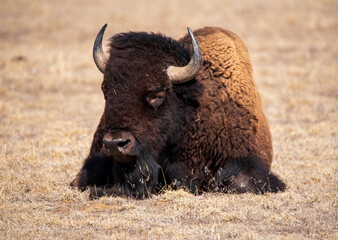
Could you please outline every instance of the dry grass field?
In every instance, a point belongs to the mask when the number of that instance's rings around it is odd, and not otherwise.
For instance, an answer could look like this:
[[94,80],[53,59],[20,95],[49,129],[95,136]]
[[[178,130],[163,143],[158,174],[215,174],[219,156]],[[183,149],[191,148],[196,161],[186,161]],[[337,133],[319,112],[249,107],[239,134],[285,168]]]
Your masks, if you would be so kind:
[[[271,1],[263,0],[251,1],[221,0],[197,1],[163,0],[136,1],[126,0],[74,0],[70,1],[46,0],[0,0],[0,222],[0,239],[338,239],[337,221],[338,103],[338,2],[334,0],[289,0]],[[196,196],[183,191],[169,191],[146,200],[138,200],[115,197],[106,197],[90,200],[88,191],[80,192],[69,187],[70,182],[78,171],[89,150],[92,138],[104,106],[104,100],[100,88],[102,76],[92,61],[92,45],[97,32],[104,23],[108,23],[105,39],[116,33],[130,30],[159,32],[177,38],[185,34],[187,25],[194,29],[205,26],[219,26],[237,33],[247,45],[253,62],[255,78],[262,97],[264,109],[270,124],[273,137],[274,153],[273,171],[286,181],[288,188],[284,193],[261,195],[245,194],[241,195],[208,193]]]

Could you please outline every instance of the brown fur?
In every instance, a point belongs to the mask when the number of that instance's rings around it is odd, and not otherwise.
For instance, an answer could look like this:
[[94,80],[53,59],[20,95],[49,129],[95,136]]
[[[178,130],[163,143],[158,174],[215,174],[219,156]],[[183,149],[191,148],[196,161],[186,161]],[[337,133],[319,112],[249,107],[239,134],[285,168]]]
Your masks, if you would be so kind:
[[[196,79],[203,84],[205,90],[204,95],[200,100],[200,107],[196,115],[198,120],[191,122],[194,129],[200,130],[193,133],[191,137],[187,137],[187,141],[194,146],[198,145],[200,141],[194,143],[194,135],[205,137],[204,145],[204,149],[215,149],[215,152],[225,154],[224,158],[231,159],[244,157],[252,155],[256,155],[263,159],[265,164],[270,167],[273,154],[271,136],[268,123],[262,109],[260,97],[255,84],[253,77],[252,67],[248,52],[246,47],[239,37],[233,33],[220,28],[215,28],[207,27],[194,32],[201,48],[203,59],[203,67],[199,75]],[[190,44],[190,38],[187,36],[179,40],[189,47]],[[191,131],[185,131],[190,135]]]
[[[190,40],[187,35],[177,42],[159,35],[148,35],[144,33],[132,33],[114,37],[111,44],[110,58],[107,64],[104,81],[102,87],[106,100],[106,108],[94,137],[90,154],[84,166],[71,185],[82,188],[91,185],[101,185],[105,183],[121,188],[125,195],[148,196],[139,190],[128,187],[126,181],[134,186],[143,173],[139,173],[138,169],[146,169],[152,177],[151,183],[145,183],[150,193],[156,189],[156,185],[166,183],[175,186],[185,186],[194,192],[201,190],[217,190],[243,192],[251,191],[258,192],[285,190],[285,184],[269,171],[273,153],[269,126],[262,110],[260,97],[253,79],[252,67],[247,48],[238,36],[231,32],[220,28],[207,27],[193,32],[201,48],[203,59],[203,66],[196,79],[181,85],[172,85],[163,70],[170,65],[184,66],[190,57],[184,48],[190,49]],[[113,129],[127,129],[138,139],[141,153],[134,167],[122,167],[106,156],[102,143],[103,135]],[[165,100],[157,110],[148,106],[145,100],[154,89],[165,89]],[[144,191],[144,185],[138,187]],[[124,177],[127,172],[128,178]]]

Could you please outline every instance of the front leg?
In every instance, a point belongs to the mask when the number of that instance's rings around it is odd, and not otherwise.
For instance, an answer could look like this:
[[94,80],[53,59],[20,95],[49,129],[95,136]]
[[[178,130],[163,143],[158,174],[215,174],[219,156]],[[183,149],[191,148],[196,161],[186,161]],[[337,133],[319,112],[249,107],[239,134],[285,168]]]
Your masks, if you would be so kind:
[[70,184],[70,186],[78,188],[82,190],[85,190],[87,186],[101,186],[113,184],[112,172],[113,168],[113,160],[106,156],[99,156],[90,156],[86,159],[82,168],[75,178]]
[[[89,156],[85,161],[84,165],[70,185],[79,189],[84,190],[88,187],[94,187],[92,193],[96,193],[97,187],[104,187],[104,193],[109,195],[120,196],[132,196],[136,198],[144,198],[149,197],[152,192],[157,189],[159,166],[151,155],[146,158],[138,158],[135,162],[127,164],[122,164],[115,161],[112,157],[102,156]],[[98,193],[93,194],[99,196],[104,194]]]
[[167,186],[175,190],[181,188],[185,189],[189,191],[194,194],[200,194],[202,189],[199,188],[203,185],[202,184],[201,180],[198,176],[198,170],[191,168],[187,168],[185,162],[179,161],[176,161],[172,162],[168,162],[164,165],[163,170],[164,175],[162,174],[159,176],[161,177],[163,176],[162,182]]
[[252,157],[242,158],[233,160],[225,165],[223,169],[219,173],[219,177],[218,184],[220,189],[227,192],[243,193],[248,192],[258,193],[273,192],[284,191],[286,187],[285,183],[279,179],[276,175],[272,173],[259,157],[253,156]]

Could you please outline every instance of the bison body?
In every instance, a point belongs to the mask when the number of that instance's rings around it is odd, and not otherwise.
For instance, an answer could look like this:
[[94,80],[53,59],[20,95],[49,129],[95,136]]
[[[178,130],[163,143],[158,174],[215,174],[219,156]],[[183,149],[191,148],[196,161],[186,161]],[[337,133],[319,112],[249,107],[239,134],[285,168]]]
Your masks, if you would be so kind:
[[[268,191],[275,192],[285,190],[285,184],[270,171],[273,156],[271,137],[267,121],[262,110],[261,101],[254,82],[251,63],[246,47],[239,37],[225,29],[208,27],[195,31],[193,35],[186,36],[177,41],[159,34],[137,33],[133,32],[115,35],[110,41],[110,56],[100,68],[104,75],[102,87],[106,103],[104,112],[94,136],[89,156],[71,185],[83,189],[89,186],[103,186],[111,189],[114,194],[144,198],[168,185],[187,188],[195,193],[202,191],[246,192],[263,193]],[[191,79],[182,81],[172,81],[170,68],[182,68],[191,62],[192,37],[197,38],[203,58],[203,63],[198,72]]]

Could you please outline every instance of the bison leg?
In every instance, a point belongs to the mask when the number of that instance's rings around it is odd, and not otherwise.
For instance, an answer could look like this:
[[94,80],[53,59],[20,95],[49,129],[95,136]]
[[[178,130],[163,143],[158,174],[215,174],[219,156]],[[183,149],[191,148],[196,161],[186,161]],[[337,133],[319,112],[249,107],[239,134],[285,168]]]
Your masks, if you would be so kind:
[[112,160],[107,157],[93,156],[95,157],[89,156],[85,161],[83,166],[79,173],[77,175],[75,179],[71,182],[70,186],[79,188],[80,189],[85,190],[87,186],[101,186],[106,185],[110,183],[109,176],[113,175],[112,174]]
[[[137,198],[144,198],[149,197],[151,192],[156,189],[158,177],[158,171],[159,167],[154,159],[150,157],[146,161],[139,159],[134,163],[126,164],[119,164],[110,157],[104,156],[89,156],[85,161],[82,168],[70,185],[79,189],[84,190],[88,187],[95,186],[94,193],[98,188],[95,187],[104,187],[106,195],[129,196],[133,196]],[[100,194],[95,194],[99,196]]]
[[220,188],[227,192],[245,193],[246,192],[260,193],[284,191],[286,187],[285,183],[270,171],[268,167],[264,164],[260,158],[255,156],[251,157],[243,158],[233,160],[225,165],[223,169],[219,173],[219,179],[218,184]]

